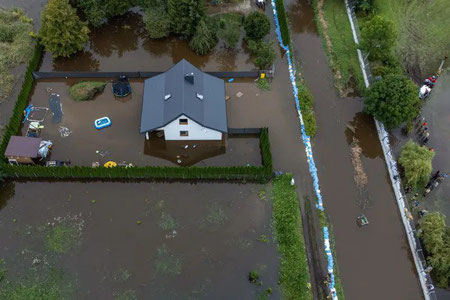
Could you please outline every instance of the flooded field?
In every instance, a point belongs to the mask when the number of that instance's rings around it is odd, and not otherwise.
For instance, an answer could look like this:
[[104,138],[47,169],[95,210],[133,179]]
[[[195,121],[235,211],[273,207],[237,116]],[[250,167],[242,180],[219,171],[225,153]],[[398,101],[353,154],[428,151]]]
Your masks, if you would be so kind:
[[[89,166],[94,162],[104,163],[111,160],[120,163],[131,163],[138,166],[154,165],[158,166],[171,165],[175,164],[185,166],[196,164],[200,166],[218,166],[261,165],[261,158],[258,136],[235,138],[232,135],[220,142],[192,142],[162,141],[156,138],[145,142],[145,135],[139,133],[142,107],[143,81],[132,81],[132,95],[123,99],[115,98],[111,89],[111,83],[107,84],[104,91],[93,100],[89,101],[76,101],[71,98],[68,92],[69,87],[82,79],[64,79],[57,81],[38,80],[30,101],[34,106],[43,107],[49,107],[49,101],[50,93],[60,94],[63,115],[60,123],[53,123],[51,110],[47,115],[44,122],[40,137],[52,141],[54,145],[51,160],[71,161],[72,165],[84,165]],[[108,115],[112,122],[110,127],[99,130],[94,129],[94,120]],[[71,132],[69,136],[65,137],[60,134],[60,126],[68,128]],[[28,125],[28,121],[22,129],[22,134],[25,135]],[[93,79],[109,83],[110,79]]]
[[[304,77],[313,94],[318,125],[318,131],[314,143],[315,158],[318,169],[325,206],[334,229],[336,244],[337,260],[341,273],[346,299],[419,299],[423,297],[397,207],[388,177],[382,152],[372,118],[362,113],[362,103],[360,99],[349,98],[343,99],[337,96],[333,84],[333,76],[330,70],[313,20],[314,16],[312,8],[305,1],[291,0],[287,6],[292,22],[294,48],[296,56],[301,62]],[[357,226],[356,219],[362,212],[366,215],[370,224],[363,228]]]
[[[139,298],[166,299],[256,299],[260,293],[271,287],[274,299],[280,297],[278,286],[278,262],[276,246],[272,240],[270,199],[261,196],[265,186],[249,184],[132,183],[30,182],[16,182],[3,185],[0,191],[0,239],[2,243],[0,256],[4,261],[0,268],[7,270],[6,277],[12,287],[19,282],[25,284],[40,283],[62,293],[60,298],[67,299],[69,294],[79,299],[129,299],[123,295],[135,295]],[[262,286],[248,282],[248,272],[255,269],[261,276]]]
[[40,71],[100,71],[104,72],[111,71],[165,71],[183,58],[204,71],[248,71],[256,68],[243,48],[242,36],[235,50],[226,50],[220,42],[211,54],[202,56],[196,55],[188,46],[188,41],[175,37],[155,40],[147,38],[140,14],[133,11],[121,17],[115,18],[102,27],[91,32],[89,42],[84,50],[67,59],[62,58],[54,60],[51,53],[46,53]]

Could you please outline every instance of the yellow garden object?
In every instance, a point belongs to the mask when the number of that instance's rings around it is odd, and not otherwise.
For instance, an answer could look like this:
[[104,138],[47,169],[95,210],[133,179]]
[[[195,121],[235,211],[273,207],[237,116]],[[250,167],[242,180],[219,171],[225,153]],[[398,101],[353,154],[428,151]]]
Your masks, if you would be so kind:
[[114,167],[118,166],[117,165],[117,163],[113,161],[109,161],[105,163],[104,166],[105,167],[109,168]]
[[264,79],[266,74],[265,73],[261,73],[260,76],[261,79]]

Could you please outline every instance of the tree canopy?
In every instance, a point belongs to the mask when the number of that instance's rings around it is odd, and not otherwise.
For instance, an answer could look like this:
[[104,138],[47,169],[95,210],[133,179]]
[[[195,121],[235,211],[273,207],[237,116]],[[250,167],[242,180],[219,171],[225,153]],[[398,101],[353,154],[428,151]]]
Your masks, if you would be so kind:
[[137,0],[76,0],[75,5],[81,9],[84,13],[88,22],[94,27],[98,27],[102,25],[107,19],[116,16],[121,15],[127,12],[132,6],[136,4]]
[[45,46],[46,50],[53,53],[54,57],[67,57],[78,51],[83,49],[84,45],[89,40],[89,30],[85,23],[80,20],[76,13],[76,10],[70,5],[68,0],[50,0],[42,13],[42,26],[39,32],[39,36],[43,45]]
[[154,39],[166,37],[170,34],[170,20],[168,15],[166,11],[162,8],[149,8],[145,10],[144,18],[144,24],[145,22],[147,32],[150,38],[156,38]]
[[380,59],[391,53],[390,52],[396,40],[397,36],[397,32],[395,31],[394,24],[389,20],[384,19],[381,15],[376,15],[366,22],[363,27],[361,31],[361,48],[367,53],[369,53],[369,59],[374,60]]
[[406,181],[409,186],[415,187],[421,184],[425,185],[429,179],[432,171],[432,161],[434,156],[434,152],[429,150],[426,146],[420,146],[420,145],[410,140],[404,146],[400,155],[399,162],[404,169]]
[[247,38],[253,40],[260,40],[268,34],[270,30],[270,21],[266,15],[258,11],[254,11],[249,14],[245,19],[244,26],[246,33]]
[[411,80],[400,74],[389,74],[373,84],[366,94],[364,102],[364,112],[371,114],[378,120],[384,123],[386,127],[391,128],[398,127],[399,125],[417,115],[417,108],[419,100],[418,95],[418,88]]
[[191,40],[189,44],[190,48],[195,52],[200,55],[204,55],[214,48],[217,42],[216,34],[209,28],[208,28],[207,24],[204,19],[201,19],[197,27],[194,35]]
[[422,240],[427,254],[427,260],[433,269],[431,273],[435,282],[438,287],[446,288],[449,286],[450,274],[450,229],[446,225],[445,220],[445,216],[438,212],[426,214],[420,221],[419,224],[421,230],[419,236]]
[[190,37],[196,32],[197,26],[202,18],[205,16],[204,0],[168,0],[168,13],[170,18],[171,26],[171,31],[174,33],[179,34]]

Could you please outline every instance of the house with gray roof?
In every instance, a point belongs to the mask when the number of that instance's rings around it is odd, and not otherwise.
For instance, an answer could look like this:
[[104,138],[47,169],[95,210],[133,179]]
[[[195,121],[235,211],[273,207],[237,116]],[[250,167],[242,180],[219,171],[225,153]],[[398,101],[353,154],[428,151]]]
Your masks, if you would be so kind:
[[225,86],[223,80],[205,73],[183,59],[166,72],[145,80],[143,98],[140,133],[145,133],[148,140],[148,132],[159,132],[164,134],[165,140],[221,140],[224,133],[228,132],[225,98]]

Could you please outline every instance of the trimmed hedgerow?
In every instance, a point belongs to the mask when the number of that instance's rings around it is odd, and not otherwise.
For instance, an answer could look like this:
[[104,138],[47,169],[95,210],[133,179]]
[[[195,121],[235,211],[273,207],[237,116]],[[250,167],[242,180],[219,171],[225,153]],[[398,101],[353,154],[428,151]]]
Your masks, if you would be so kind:
[[278,14],[278,18],[280,29],[282,40],[284,45],[286,46],[290,44],[290,37],[288,24],[284,6],[284,1],[282,0],[275,0],[277,12]]
[[309,300],[313,298],[310,286],[310,276],[302,227],[302,222],[299,207],[299,201],[295,186],[291,184],[292,175],[286,174],[275,178],[273,182],[272,198],[273,204],[273,214],[276,240],[278,244],[278,251],[281,257],[280,276],[280,280],[283,294],[285,299],[296,299]]
[[50,167],[30,165],[14,165],[4,164],[3,167],[6,177],[15,178],[34,178],[73,179],[190,179],[243,180],[265,182],[271,178],[273,169],[272,164],[272,158],[267,128],[262,128],[260,135],[260,143],[262,160],[263,166],[254,166],[210,167],[174,167],[156,166],[134,167],[129,168],[123,167],[116,167],[112,168],[80,166],[68,167]]
[[23,116],[23,112],[28,104],[28,100],[33,87],[34,80],[32,72],[37,70],[40,63],[41,58],[43,50],[41,45],[37,44],[34,50],[34,54],[30,61],[25,74],[23,83],[22,88],[19,94],[13,110],[13,113],[8,124],[5,128],[2,140],[0,144],[0,160],[6,162],[6,157],[5,159],[4,153],[9,142],[11,136],[17,134],[20,128]]

